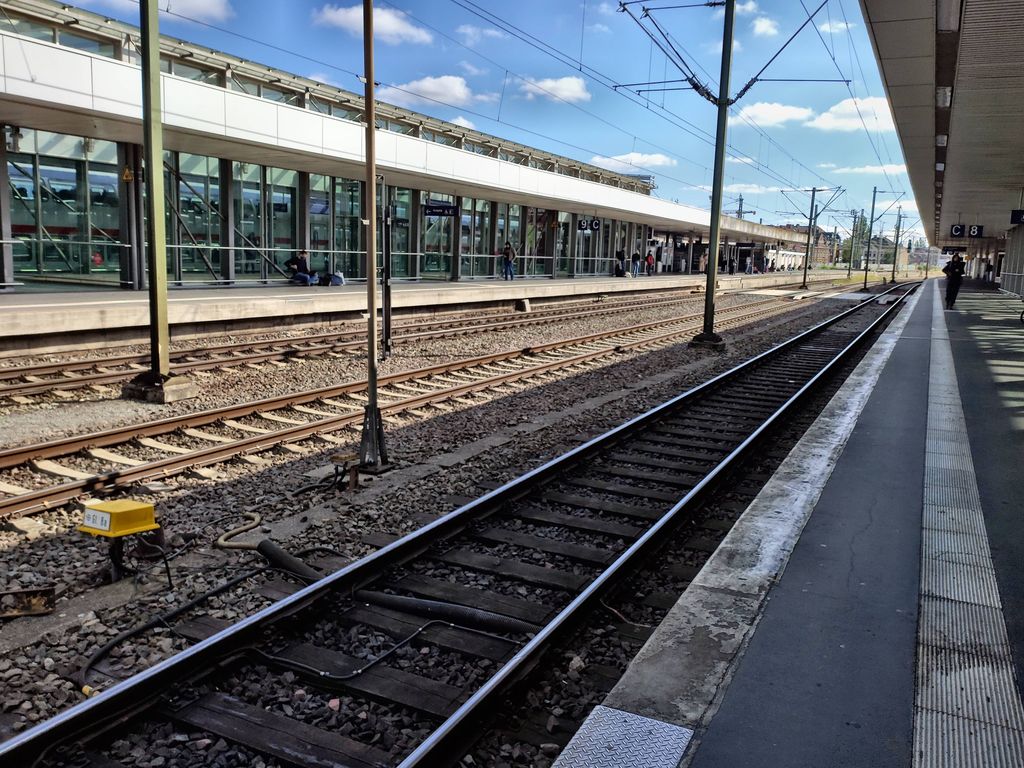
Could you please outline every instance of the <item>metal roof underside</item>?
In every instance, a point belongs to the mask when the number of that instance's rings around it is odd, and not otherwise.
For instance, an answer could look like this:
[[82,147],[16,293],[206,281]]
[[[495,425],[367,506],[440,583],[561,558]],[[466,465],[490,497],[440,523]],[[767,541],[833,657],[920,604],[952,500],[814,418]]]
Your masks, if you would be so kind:
[[[1024,1],[998,0],[860,0],[894,118],[924,228],[932,245],[971,244],[949,238],[950,226],[959,223],[984,225],[989,247],[993,238],[1002,238],[1009,227],[1010,209],[1020,208],[1024,178],[1024,22]],[[943,109],[940,88],[952,86],[951,107]],[[937,146],[937,137],[948,136],[947,147]]]

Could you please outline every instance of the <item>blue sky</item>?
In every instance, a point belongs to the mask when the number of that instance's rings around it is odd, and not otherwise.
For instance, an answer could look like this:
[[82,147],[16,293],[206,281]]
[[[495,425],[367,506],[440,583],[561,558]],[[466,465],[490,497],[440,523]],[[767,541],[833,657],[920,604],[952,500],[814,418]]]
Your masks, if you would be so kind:
[[[678,79],[683,75],[633,18],[617,10],[619,3],[582,0],[376,0],[376,67],[381,99],[543,149],[626,172],[654,174],[658,196],[707,208],[712,173],[716,108],[692,90],[637,93],[610,85]],[[881,212],[898,196],[911,225],[918,215],[857,0],[830,0],[760,77],[848,79],[852,82],[756,82],[735,105],[729,128],[729,156],[726,168],[726,210],[734,210],[740,193],[751,218],[773,223],[801,221],[795,210],[808,208],[810,186],[846,188],[833,207],[843,212],[870,207],[872,186],[897,193],[879,195]],[[359,92],[362,67],[361,3],[290,0],[158,0],[171,13],[162,15],[161,32]],[[730,92],[733,96],[766,64],[822,0],[739,0]],[[717,93],[722,35],[722,10],[710,7],[656,10],[680,0],[647,0],[629,7],[640,18],[644,4],[653,10],[644,27],[663,42],[652,22],[661,27],[699,80]],[[137,24],[138,9],[133,0],[78,0],[83,7]],[[850,225],[850,217],[823,215],[818,222],[825,227]],[[891,231],[897,214],[895,205],[879,225]]]

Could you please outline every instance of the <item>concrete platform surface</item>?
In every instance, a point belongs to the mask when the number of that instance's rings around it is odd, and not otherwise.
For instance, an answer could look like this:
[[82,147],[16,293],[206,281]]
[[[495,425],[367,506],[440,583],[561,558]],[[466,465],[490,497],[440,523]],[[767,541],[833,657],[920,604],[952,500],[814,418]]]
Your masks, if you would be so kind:
[[[1018,322],[1019,302],[990,292],[963,291],[954,312],[941,311],[940,281],[929,281],[874,346],[705,566],[605,700],[597,722],[633,725],[642,734],[660,723],[678,729],[674,754],[651,753],[638,759],[651,768],[674,768],[958,766],[1006,768],[1024,766],[1024,719],[1019,686],[1024,639],[1024,485],[1019,482],[1019,457],[1024,454],[1024,331]],[[556,762],[557,768],[584,766],[578,757],[611,740],[589,720]]]

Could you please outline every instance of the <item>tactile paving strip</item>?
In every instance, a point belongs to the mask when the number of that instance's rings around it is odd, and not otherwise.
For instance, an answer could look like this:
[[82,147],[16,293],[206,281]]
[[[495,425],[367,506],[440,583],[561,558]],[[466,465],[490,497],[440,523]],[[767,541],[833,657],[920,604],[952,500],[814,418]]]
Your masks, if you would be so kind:
[[689,729],[638,715],[598,705],[594,709],[573,738],[558,757],[552,768],[676,768],[694,732]]
[[1010,657],[1004,620],[957,382],[951,349],[935,281],[934,285],[928,420],[925,464],[921,575],[914,729],[913,768],[1020,768],[1024,763],[1024,715]]

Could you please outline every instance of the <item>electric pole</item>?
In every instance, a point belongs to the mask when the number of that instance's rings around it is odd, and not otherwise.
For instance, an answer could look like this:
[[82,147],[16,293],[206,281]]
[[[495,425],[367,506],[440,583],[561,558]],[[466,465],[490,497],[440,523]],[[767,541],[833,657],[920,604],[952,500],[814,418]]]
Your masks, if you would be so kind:
[[367,284],[367,393],[368,399],[364,414],[359,454],[360,467],[370,470],[379,470],[388,464],[382,420],[378,403],[377,380],[377,292],[376,245],[377,235],[376,190],[377,186],[375,154],[375,92],[373,21],[373,0],[363,0],[363,12],[366,144],[366,179],[363,198],[366,233],[365,269]]
[[716,347],[723,345],[722,339],[714,330],[715,294],[718,258],[721,234],[721,218],[728,112],[730,104],[729,89],[734,20],[736,0],[725,0],[725,10],[719,92],[717,103],[718,113],[710,219],[710,238],[707,271],[703,331],[692,340],[693,344]]
[[878,189],[876,185],[873,190],[871,209],[870,215],[868,221],[867,244],[867,248],[864,260],[864,284],[862,290],[867,291],[868,276],[868,272],[870,257],[870,252],[871,240],[873,232],[874,214]]
[[811,190],[810,210],[808,217],[808,227],[805,256],[803,264],[803,277],[801,289],[807,290],[807,279],[808,265],[810,258],[814,225],[816,217],[815,205],[816,187]]
[[900,228],[902,215],[900,206],[898,208],[895,232],[894,241],[893,264],[891,282],[896,283],[896,277],[898,253],[900,240]]

